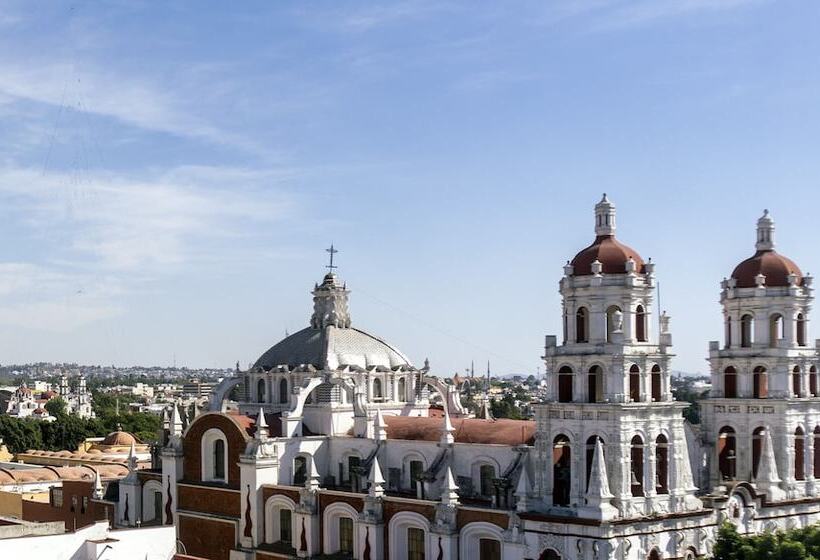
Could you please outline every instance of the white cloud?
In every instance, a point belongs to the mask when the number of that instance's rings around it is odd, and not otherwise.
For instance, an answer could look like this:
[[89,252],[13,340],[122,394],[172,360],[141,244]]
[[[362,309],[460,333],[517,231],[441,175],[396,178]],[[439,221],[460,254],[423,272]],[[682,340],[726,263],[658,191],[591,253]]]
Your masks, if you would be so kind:
[[203,257],[203,245],[248,234],[252,225],[277,221],[293,208],[292,199],[281,194],[275,184],[283,177],[282,172],[257,171],[199,166],[178,168],[146,178],[130,178],[108,173],[86,174],[80,177],[65,173],[41,173],[28,169],[10,168],[0,169],[0,193],[11,199],[4,206],[13,206],[36,231],[67,236],[73,249],[93,260],[97,265],[113,270],[137,270],[145,274]]

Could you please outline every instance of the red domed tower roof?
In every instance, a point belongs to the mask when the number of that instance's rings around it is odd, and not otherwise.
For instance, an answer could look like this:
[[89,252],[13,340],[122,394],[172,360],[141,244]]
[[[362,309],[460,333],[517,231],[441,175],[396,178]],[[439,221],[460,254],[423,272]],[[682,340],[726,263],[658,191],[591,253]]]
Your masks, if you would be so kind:
[[592,265],[595,260],[599,261],[602,266],[601,272],[605,274],[621,274],[626,273],[626,261],[631,258],[635,261],[635,272],[641,274],[645,272],[645,264],[641,256],[632,248],[618,241],[615,237],[615,207],[604,194],[602,199],[595,207],[596,223],[595,228],[596,238],[593,243],[579,252],[570,263],[573,267],[573,276],[592,275]]
[[736,266],[730,277],[736,280],[737,288],[755,287],[757,283],[756,277],[761,273],[765,278],[764,285],[771,287],[782,287],[790,285],[789,276],[795,275],[795,285],[802,285],[803,275],[799,267],[790,259],[774,251],[774,223],[766,209],[763,216],[758,220],[757,233],[756,253]]

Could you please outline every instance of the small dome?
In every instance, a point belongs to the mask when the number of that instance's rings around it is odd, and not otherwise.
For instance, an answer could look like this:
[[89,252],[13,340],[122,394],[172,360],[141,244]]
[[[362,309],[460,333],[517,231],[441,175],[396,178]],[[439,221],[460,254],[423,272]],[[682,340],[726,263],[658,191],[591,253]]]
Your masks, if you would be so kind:
[[796,285],[802,285],[803,275],[799,267],[791,260],[776,252],[774,235],[775,231],[774,221],[766,209],[757,223],[756,252],[753,256],[741,262],[733,271],[731,277],[736,280],[736,286],[740,288],[748,288],[757,286],[756,277],[762,274],[765,278],[764,285],[770,287],[784,287],[790,285],[788,277],[793,274],[796,276]]
[[102,445],[129,446],[133,443],[135,445],[139,443],[135,437],[128,432],[120,431],[116,431],[108,434],[102,441]]
[[602,274],[626,274],[626,261],[631,257],[636,263],[635,272],[641,274],[645,272],[643,259],[634,249],[618,241],[612,234],[608,236],[598,236],[592,244],[579,252],[571,262],[573,269],[573,276],[592,275],[592,263],[597,260],[602,264]]
[[802,284],[803,274],[799,267],[790,259],[772,250],[759,250],[751,257],[741,262],[734,270],[730,276],[736,280],[736,286],[740,288],[756,287],[756,275],[761,274],[765,276],[765,285],[772,287],[789,286],[788,275],[796,274],[796,285]]

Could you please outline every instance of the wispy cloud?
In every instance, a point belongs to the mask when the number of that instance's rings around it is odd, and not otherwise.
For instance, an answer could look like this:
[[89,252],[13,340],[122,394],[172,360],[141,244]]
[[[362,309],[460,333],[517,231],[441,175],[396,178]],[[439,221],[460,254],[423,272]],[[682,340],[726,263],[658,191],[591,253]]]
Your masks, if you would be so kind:
[[94,66],[89,60],[80,65],[69,62],[27,60],[24,65],[14,61],[0,59],[0,103],[25,100],[109,118],[143,130],[202,140],[215,144],[232,146],[255,153],[264,153],[264,149],[255,142],[241,135],[215,125],[208,119],[192,113],[190,99],[181,94],[193,94],[188,88],[177,94],[148,77],[126,76]]
[[638,27],[679,17],[713,14],[741,9],[764,3],[770,0],[618,0],[600,1],[596,0],[591,3],[590,15],[597,16],[591,27],[595,30],[602,30]]
[[199,248],[204,243],[244,236],[251,225],[277,221],[293,210],[293,200],[276,187],[287,172],[279,171],[257,171],[188,165],[139,179],[108,173],[87,173],[81,176],[62,173],[40,173],[30,169],[12,168],[0,169],[0,192],[9,197],[34,231],[67,237],[71,249],[94,260],[96,264],[114,270],[150,270],[154,267],[166,267],[202,258]]

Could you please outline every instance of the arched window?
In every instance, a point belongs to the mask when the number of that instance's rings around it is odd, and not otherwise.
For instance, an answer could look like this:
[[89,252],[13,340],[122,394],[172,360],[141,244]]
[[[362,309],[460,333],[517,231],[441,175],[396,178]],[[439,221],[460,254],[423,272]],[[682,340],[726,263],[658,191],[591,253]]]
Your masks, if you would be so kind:
[[293,468],[292,485],[295,486],[304,486],[307,480],[307,459],[303,456],[298,456],[294,458]]
[[814,443],[813,448],[813,474],[815,478],[820,478],[820,426],[816,426],[813,432]]
[[719,430],[718,444],[717,448],[718,456],[718,464],[721,480],[735,480],[736,476],[736,464],[737,458],[736,453],[737,451],[736,446],[735,429],[725,426]]
[[805,434],[802,428],[798,427],[795,431],[794,440],[794,448],[795,452],[794,465],[794,478],[800,481],[805,480]]
[[817,370],[815,366],[811,366],[809,370],[809,388],[811,396],[814,397],[818,396],[817,377]]
[[213,448],[213,480],[225,480],[225,441],[222,439],[218,439],[214,441]]
[[584,307],[580,307],[576,313],[576,343],[583,343],[588,342],[589,338],[588,334],[589,324],[588,310]]
[[635,363],[630,367],[629,374],[629,392],[630,400],[634,402],[638,402],[641,400],[640,377],[640,369]]
[[724,371],[724,398],[737,398],[737,373],[735,367],[729,366]]
[[768,380],[766,368],[762,366],[756,366],[753,371],[753,398],[760,399],[768,398]]
[[638,434],[631,439],[631,468],[630,481],[632,496],[644,496],[643,472],[644,456],[644,447],[642,439]]
[[257,402],[266,402],[265,397],[265,386],[266,382],[265,379],[259,379],[257,383]]
[[495,491],[494,480],[496,476],[495,472],[495,468],[493,465],[485,464],[480,466],[479,472],[480,474],[480,491],[482,496],[487,497],[491,497],[495,495]]
[[[617,324],[619,321],[616,320],[616,314],[621,315],[621,310],[618,306],[614,305],[608,308],[606,312],[606,324],[607,342],[613,342],[613,333],[615,333],[617,328],[621,330],[622,326]],[[622,314],[620,319],[622,322]]]
[[648,560],[661,560],[661,558],[659,553],[657,549],[652,549],[648,557]]
[[554,440],[553,445],[553,504],[557,506],[570,506],[571,471],[571,456],[570,441],[568,437],[562,434],[557,436]]
[[548,549],[543,552],[539,558],[539,560],[561,560],[560,554],[553,549]]
[[662,400],[662,380],[660,367],[657,364],[652,367],[651,374],[651,394],[653,402],[658,402]]
[[751,347],[753,339],[753,316],[749,314],[746,314],[741,317],[741,347]]
[[588,385],[587,390],[588,398],[588,402],[591,403],[601,402],[603,399],[603,371],[601,367],[596,365],[591,367],[588,374]]
[[409,527],[407,530],[407,556],[408,560],[425,560],[426,547],[425,546],[425,534],[424,530],[416,527]]
[[279,403],[288,403],[288,382],[286,378],[282,378],[279,383]]
[[420,489],[423,489],[423,485],[420,484],[420,480],[424,470],[423,462],[419,460],[410,460],[408,466],[410,487],[413,493],[418,494]]
[[801,371],[799,366],[794,366],[792,374],[792,392],[793,396],[798,398],[802,397],[802,378]]
[[380,378],[374,378],[372,388],[373,394],[373,398],[375,401],[379,401],[383,400],[382,382]]
[[406,381],[403,377],[398,380],[398,400],[401,402],[407,402],[406,389]]
[[763,439],[765,436],[765,427],[758,427],[753,431],[752,438],[752,474],[754,479],[757,479],[759,464],[762,452]]
[[558,402],[573,402],[573,376],[571,368],[564,366],[559,369],[558,382]]
[[769,345],[774,348],[778,346],[778,342],[784,338],[784,321],[782,315],[777,313],[770,316],[769,325]]
[[353,519],[349,517],[339,517],[338,523],[339,525],[339,552],[343,555],[352,556],[354,552],[353,548],[354,538],[354,526]]
[[669,494],[668,484],[669,460],[669,449],[667,437],[662,434],[656,438],[656,448],[655,452],[656,462],[656,494]]
[[595,435],[588,437],[586,444],[586,488],[588,489],[591,476],[592,465],[595,451],[596,442],[600,440],[603,447],[604,443],[604,440]]
[[725,335],[725,347],[730,348],[732,344],[732,321],[731,317],[727,317],[725,325],[726,330]]
[[286,508],[279,508],[279,542],[287,546],[292,546],[292,513],[290,509]]
[[800,346],[806,346],[806,337],[805,318],[803,313],[798,313],[796,321],[796,334],[797,344]]
[[478,560],[501,560],[501,544],[498,539],[482,538],[479,541],[479,556]]
[[646,319],[644,307],[641,305],[637,305],[635,313],[635,328],[636,340],[640,342],[647,342],[646,329]]
[[201,476],[203,481],[210,481],[224,483],[228,483],[227,440],[225,435],[219,428],[209,428],[202,436],[200,442],[201,449],[200,456],[200,460]]

